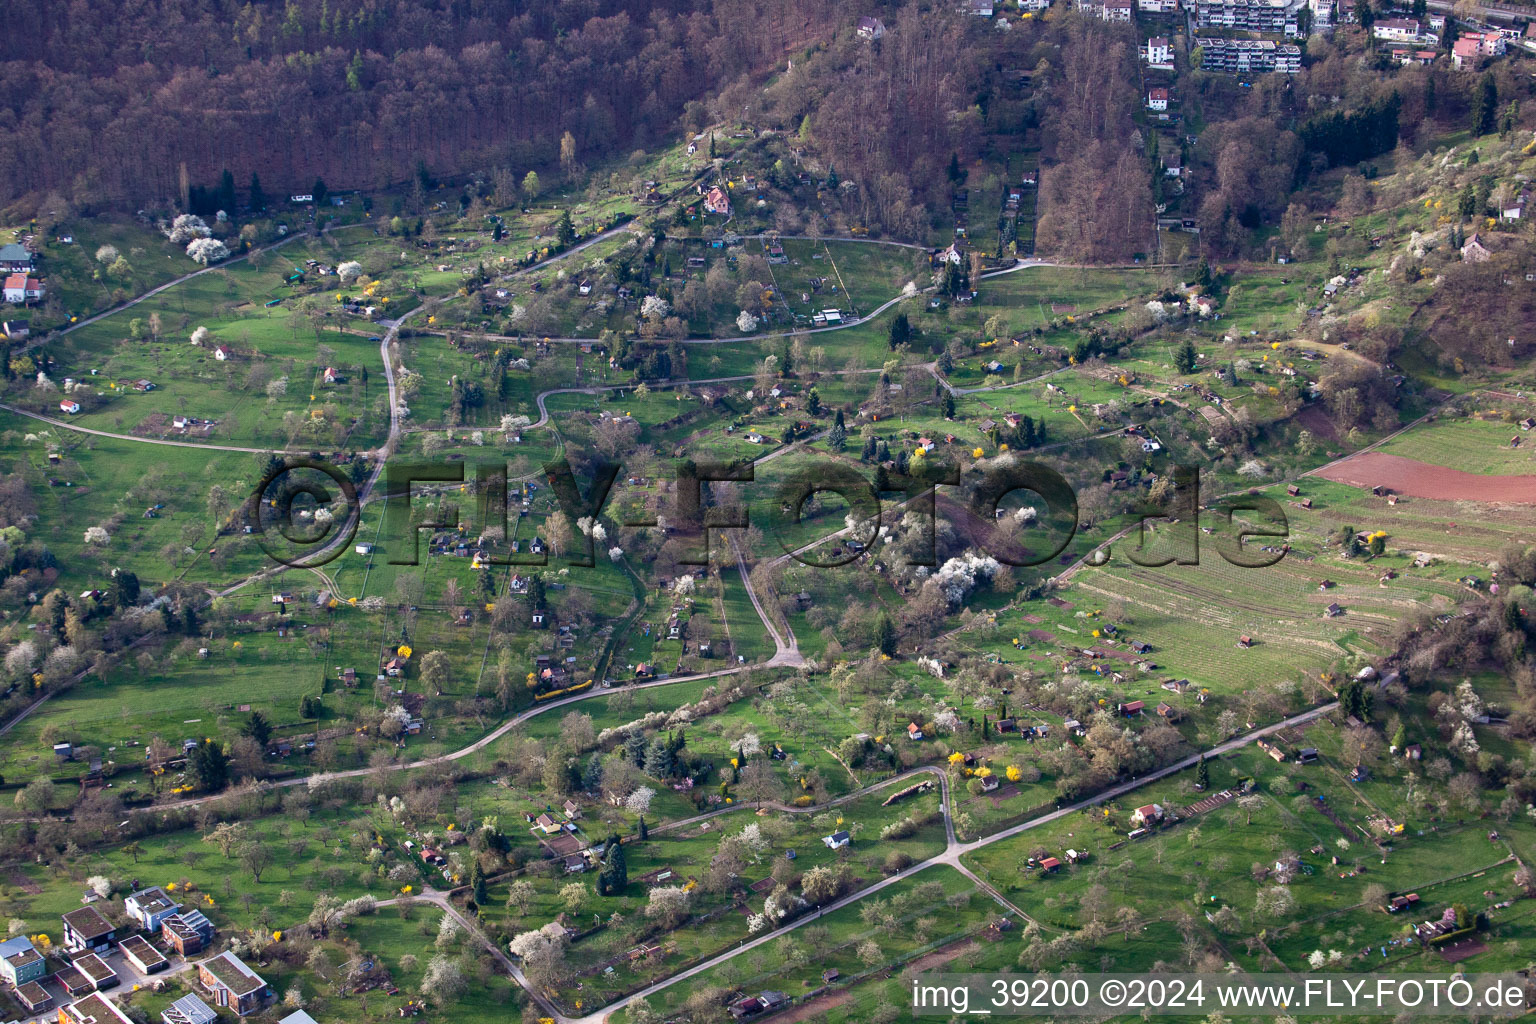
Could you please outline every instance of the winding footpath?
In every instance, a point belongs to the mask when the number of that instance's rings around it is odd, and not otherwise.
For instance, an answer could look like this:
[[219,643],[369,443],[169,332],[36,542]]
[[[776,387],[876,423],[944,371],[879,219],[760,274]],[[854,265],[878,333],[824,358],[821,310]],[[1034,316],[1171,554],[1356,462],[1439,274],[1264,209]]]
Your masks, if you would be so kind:
[[[131,299],[62,328],[50,332],[30,341],[21,350],[28,351],[134,307],[168,290],[198,277],[221,270],[231,265],[249,260],[251,256],[274,251],[301,239],[321,238],[333,231],[340,231],[363,226],[374,227],[360,223],[323,229],[318,233],[310,231],[292,232],[278,241],[223,260],[196,271],[187,273],[154,287]],[[244,451],[248,449],[229,449]]]
[[245,447],[158,438],[150,438],[99,430],[82,426],[60,419],[32,412],[9,403],[0,402],[0,409],[57,427],[77,432],[111,439],[165,446],[253,454],[283,454],[288,449],[274,449]]
[[[1337,708],[1336,701],[1290,717],[1272,725],[1233,738],[1206,751],[1188,757],[1149,774],[1112,787],[1094,795],[986,837],[962,843],[956,839],[950,821],[947,783],[944,794],[944,811],[947,828],[947,850],[837,900],[782,927],[743,942],[739,946],[626,996],[600,1009],[576,1018],[559,1012],[550,1014],[558,1024],[602,1024],[611,1014],[638,999],[656,994],[820,919],[824,914],[845,908],[932,867],[945,866],[957,870],[996,900],[1008,903],[998,892],[960,861],[966,855],[1134,791],[1141,787],[1193,767],[1203,755],[1213,759],[1281,730],[1309,722]],[[547,1013],[556,1009],[534,994]]]
[[[765,341],[833,332],[855,327],[874,319],[901,302],[935,291],[937,286],[931,285],[920,289],[904,290],[894,297],[882,303],[866,314],[831,325],[820,327],[801,328],[785,331],[745,334],[733,337],[687,338],[679,339],[679,344],[703,346]],[[981,279],[988,279],[1032,268],[1065,266],[1043,258],[1030,257],[1016,260],[1013,265],[983,274]],[[589,345],[598,343],[601,339],[593,337],[548,336],[536,338],[540,342],[552,344],[570,344]],[[528,335],[516,336],[493,334],[477,334],[476,337],[490,341],[514,342],[531,340]],[[915,248],[904,243],[886,242],[884,244]],[[875,244],[881,244],[879,240],[870,240]]]
[[[530,983],[517,966],[442,895],[424,894],[418,898],[452,914],[494,952],[499,962],[557,1024],[602,1024],[609,1015],[637,999],[661,992],[819,919],[822,915],[851,905],[930,868],[942,866],[957,870],[987,895],[1027,918],[1027,914],[961,861],[967,855],[1126,794],[1195,766],[1202,756],[1212,760],[1285,729],[1310,722],[1337,709],[1337,702],[1331,702],[1235,737],[1142,776],[1115,785],[1086,798],[985,837],[962,842],[956,835],[950,810],[950,791],[947,773],[935,766],[923,766],[878,782],[811,809],[779,808],[792,811],[821,811],[927,773],[939,779],[946,836],[944,851],[839,899],[780,928],[742,942],[738,946],[637,991],[602,1008],[577,1017],[564,1014]],[[387,771],[409,770],[458,761],[484,749],[517,726],[541,714],[614,692],[610,689],[597,689],[528,709],[464,748],[441,756],[389,765]],[[379,769],[362,768],[267,783],[268,790],[365,776]],[[625,687],[634,690],[734,675],[751,669],[745,665],[713,672],[652,681]],[[727,808],[658,826],[656,832],[676,830],[736,811],[775,805],[753,804]],[[148,812],[190,807],[221,799],[216,795],[157,805]]]
[[[531,984],[515,962],[442,894],[429,890],[412,900],[430,904],[455,918],[490,950],[504,971],[521,985],[548,1016],[560,1024],[600,1024],[611,1012],[697,976],[755,948],[936,866],[956,869],[995,900],[1020,914],[1025,914],[961,861],[965,856],[1192,767],[1202,755],[1196,754],[1142,777],[1121,783],[1092,796],[981,839],[959,841],[950,812],[950,787],[947,773],[934,766],[920,767],[857,790],[811,809],[752,804],[722,809],[657,827],[658,832],[674,831],[750,807],[767,806],[794,813],[825,810],[909,779],[932,774],[938,780],[945,831],[944,851],[837,900],[785,926],[763,934],[584,1016],[574,1017],[564,1014]],[[775,655],[764,665],[744,665],[630,685],[629,691],[732,676],[760,669],[794,669],[805,665],[792,632],[779,629],[752,584],[746,560],[735,533],[727,534],[748,596],[775,645]],[[385,372],[391,410],[389,436],[376,454],[376,466],[360,492],[358,508],[373,495],[388,456],[394,452],[402,435],[394,349],[404,322],[450,299],[429,300],[390,324],[379,349]],[[528,708],[464,747],[445,754],[387,765],[385,771],[404,771],[460,761],[476,755],[534,717],[615,692],[603,687]],[[98,436],[150,444],[260,454],[278,450],[148,438],[96,430],[1,403],[0,408],[62,428]],[[729,344],[843,330],[868,320],[917,293],[902,292],[857,321],[806,330],[689,341],[693,344]],[[1280,730],[1314,720],[1338,707],[1332,702],[1229,740],[1204,753],[1216,757]],[[104,319],[218,267],[209,267],[183,276],[50,336],[56,337]],[[267,791],[371,775],[381,769],[370,767],[325,773],[264,784]],[[550,389],[535,396],[540,418],[532,427],[543,427],[551,421],[545,400],[549,395],[627,389],[634,384]],[[153,813],[197,806],[222,798],[214,795],[160,804],[136,813]],[[528,271],[578,253],[627,228],[622,226],[595,236]],[[752,378],[740,376],[659,383],[652,387],[688,386]],[[1051,264],[1044,260],[1023,260],[988,277]],[[956,389],[943,382],[953,394],[972,394],[989,388]],[[274,249],[308,235],[296,234],[266,249]],[[788,444],[762,457],[770,459],[794,448]],[[351,532],[343,528],[332,543],[346,543]],[[593,339],[550,339],[554,343],[590,343]],[[25,717],[25,713],[6,725],[1,734]],[[1036,382],[1046,375],[1003,387]],[[248,258],[240,255],[222,265]]]

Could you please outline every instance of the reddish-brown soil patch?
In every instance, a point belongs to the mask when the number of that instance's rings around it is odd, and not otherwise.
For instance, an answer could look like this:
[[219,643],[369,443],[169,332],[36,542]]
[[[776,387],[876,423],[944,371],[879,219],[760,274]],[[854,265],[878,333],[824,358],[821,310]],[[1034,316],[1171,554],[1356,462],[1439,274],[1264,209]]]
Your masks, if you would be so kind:
[[1094,648],[1097,657],[1101,659],[1111,659],[1129,663],[1140,662],[1143,656],[1127,651],[1099,648]]
[[1299,413],[1294,417],[1294,421],[1300,426],[1312,432],[1316,437],[1326,440],[1335,440],[1339,437],[1337,429],[1320,404],[1313,404],[1305,405]]
[[133,434],[141,436],[159,435],[167,432],[171,423],[171,417],[163,413],[151,413],[132,429]]
[[[843,988],[818,995],[795,1007],[771,1018],[774,1024],[792,1024],[796,1022],[822,1019],[829,1010],[849,1002],[853,997],[852,988]],[[946,964],[962,955],[975,946],[974,940],[965,939],[927,954],[901,967],[902,972],[912,969],[921,971]]]
[[1446,961],[1456,963],[1487,951],[1487,947],[1481,940],[1474,937],[1439,948],[1440,954]]
[[1329,480],[1365,488],[1381,486],[1398,493],[1427,499],[1519,503],[1536,503],[1536,475],[1480,475],[1378,452],[1367,452],[1320,471],[1317,475]]
[[1009,799],[1017,796],[1019,792],[1018,786],[1014,784],[1008,784],[984,796],[989,799],[995,808],[1002,807]]
[[931,967],[947,963],[964,954],[974,946],[974,942],[970,940],[962,940],[957,943],[934,951],[919,958],[903,966],[902,970],[915,969],[919,971],[925,970]]
[[795,1022],[820,1019],[829,1011],[850,1001],[854,995],[850,989],[841,989],[817,996],[793,1009],[773,1018],[775,1024],[791,1024]]

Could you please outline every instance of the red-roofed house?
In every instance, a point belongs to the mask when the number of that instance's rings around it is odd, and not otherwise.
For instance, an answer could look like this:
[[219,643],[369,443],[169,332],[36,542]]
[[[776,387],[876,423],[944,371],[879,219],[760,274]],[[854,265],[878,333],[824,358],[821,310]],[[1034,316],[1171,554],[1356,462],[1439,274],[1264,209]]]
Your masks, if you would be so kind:
[[704,203],[705,210],[709,213],[725,216],[729,216],[731,209],[729,199],[724,190],[717,185],[709,189],[705,196]]
[[1505,52],[1506,39],[1495,30],[1485,32],[1469,32],[1459,37],[1453,46],[1452,54],[1453,66],[1459,70],[1469,66],[1475,66],[1478,61],[1485,57],[1500,56]]
[[19,304],[32,301],[39,301],[46,295],[46,288],[40,279],[30,277],[19,272],[5,277],[3,285],[3,298],[6,303]]
[[1154,111],[1164,111],[1168,110],[1169,92],[1167,88],[1155,87],[1148,90],[1147,97],[1147,107]]
[[1485,262],[1492,257],[1492,252],[1483,243],[1479,235],[1474,233],[1463,246],[1461,250],[1464,262],[1473,263]]

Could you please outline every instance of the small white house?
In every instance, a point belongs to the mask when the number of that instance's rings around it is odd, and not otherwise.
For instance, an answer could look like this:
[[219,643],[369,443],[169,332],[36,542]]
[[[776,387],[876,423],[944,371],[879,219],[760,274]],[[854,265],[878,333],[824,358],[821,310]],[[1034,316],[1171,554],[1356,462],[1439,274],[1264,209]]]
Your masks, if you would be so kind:
[[1169,103],[1169,89],[1159,87],[1148,89],[1147,98],[1147,106],[1150,110],[1162,112],[1167,111]]
[[152,887],[134,893],[125,898],[124,909],[126,916],[139,924],[141,928],[147,931],[158,933],[162,922],[180,909],[180,904],[171,897],[161,887]]
[[67,414],[75,414],[80,412],[81,407],[77,401],[66,399],[60,402],[60,409]]
[[851,842],[851,837],[849,832],[845,830],[840,830],[822,838],[822,842],[830,849],[836,850],[849,846]]
[[886,30],[881,19],[866,16],[860,18],[857,27],[857,34],[860,38],[868,40],[877,40],[883,38]]

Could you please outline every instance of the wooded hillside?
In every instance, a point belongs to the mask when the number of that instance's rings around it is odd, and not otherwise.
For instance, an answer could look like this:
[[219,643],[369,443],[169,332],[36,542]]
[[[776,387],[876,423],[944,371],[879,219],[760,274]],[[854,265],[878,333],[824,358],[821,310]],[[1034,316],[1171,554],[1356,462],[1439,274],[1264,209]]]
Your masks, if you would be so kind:
[[409,179],[421,161],[439,176],[553,165],[563,132],[574,134],[578,162],[646,146],[674,128],[688,101],[706,100],[719,85],[778,64],[784,54],[840,26],[830,0],[790,0],[760,6],[733,0],[622,0],[609,4],[578,0],[536,4],[515,0],[395,0],[295,0],[238,4],[230,0],[147,0],[109,5],[24,0],[8,7],[0,48],[0,204],[54,192],[82,209],[103,202],[141,204],[177,195],[179,166],[185,160],[192,183],[211,183],[227,168],[243,183],[254,170],[274,192],[324,179],[333,188],[372,187]]

